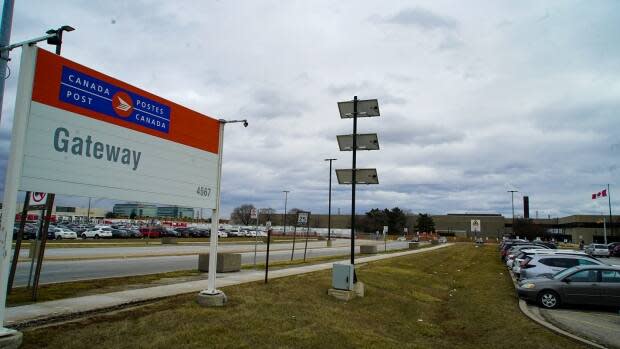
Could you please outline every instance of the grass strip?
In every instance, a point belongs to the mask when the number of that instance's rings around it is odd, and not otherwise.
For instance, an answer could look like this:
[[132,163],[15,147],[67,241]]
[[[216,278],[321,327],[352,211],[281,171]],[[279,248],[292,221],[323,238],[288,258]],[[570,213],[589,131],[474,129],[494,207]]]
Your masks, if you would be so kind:
[[273,280],[266,285],[258,282],[224,288],[230,302],[223,308],[202,308],[195,303],[195,295],[178,296],[120,312],[98,315],[71,323],[24,331],[23,348],[169,348],[378,348],[541,348],[583,348],[580,345],[540,327],[523,316],[518,309],[512,284],[505,269],[498,260],[495,246],[474,247],[468,243],[448,248],[369,263],[358,267],[358,278],[366,284],[366,296],[346,303],[327,296],[326,292],[331,283],[331,271],[323,271]]

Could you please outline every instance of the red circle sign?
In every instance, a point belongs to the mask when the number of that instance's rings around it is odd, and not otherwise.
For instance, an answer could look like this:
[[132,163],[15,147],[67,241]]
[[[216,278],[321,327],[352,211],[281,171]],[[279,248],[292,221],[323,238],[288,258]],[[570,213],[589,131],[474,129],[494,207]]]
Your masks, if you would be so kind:
[[32,198],[33,202],[37,203],[41,203],[45,198],[46,197],[46,193],[40,192],[33,192],[32,194]]

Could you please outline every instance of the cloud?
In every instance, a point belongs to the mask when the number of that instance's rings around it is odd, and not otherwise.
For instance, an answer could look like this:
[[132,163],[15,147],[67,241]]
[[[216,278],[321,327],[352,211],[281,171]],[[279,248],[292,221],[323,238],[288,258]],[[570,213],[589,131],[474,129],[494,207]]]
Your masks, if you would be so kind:
[[429,10],[418,7],[410,8],[404,9],[391,16],[383,18],[379,21],[386,23],[407,26],[413,26],[425,30],[432,30],[439,29],[452,30],[457,28],[458,24],[456,20],[447,16],[442,16],[434,13]]

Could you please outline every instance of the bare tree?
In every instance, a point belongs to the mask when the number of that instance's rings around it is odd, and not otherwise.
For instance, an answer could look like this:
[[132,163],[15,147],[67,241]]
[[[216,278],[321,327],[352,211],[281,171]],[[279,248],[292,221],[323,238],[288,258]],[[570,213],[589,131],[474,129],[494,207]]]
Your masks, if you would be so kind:
[[231,214],[231,220],[237,224],[248,225],[252,224],[251,214],[251,210],[255,208],[253,204],[243,204],[235,208],[234,208]]

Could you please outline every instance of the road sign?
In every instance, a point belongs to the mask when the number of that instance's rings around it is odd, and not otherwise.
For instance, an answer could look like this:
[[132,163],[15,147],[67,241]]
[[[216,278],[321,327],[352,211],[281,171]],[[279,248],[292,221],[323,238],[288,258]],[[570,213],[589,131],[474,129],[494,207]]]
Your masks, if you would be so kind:
[[383,226],[383,234],[386,234],[388,231],[388,226]]
[[305,225],[308,223],[309,213],[310,212],[298,212],[297,223],[297,225]]
[[252,208],[250,213],[251,217],[251,219],[257,219],[257,212],[256,208]]
[[404,228],[402,229],[404,229],[404,233],[407,234],[408,232],[408,228],[406,227]]
[[30,202],[34,204],[34,205],[43,204],[45,201],[46,197],[46,193],[40,192],[31,192],[31,195]]
[[481,221],[479,220],[471,220],[471,232],[479,233],[481,230]]
[[215,209],[217,193],[220,122],[140,89],[37,47],[23,50],[18,99],[16,103],[16,117],[25,118],[26,128],[13,130],[12,148],[16,158],[16,165],[21,167],[18,189],[78,196],[106,198]]

